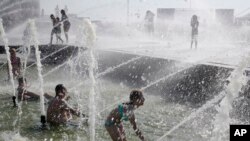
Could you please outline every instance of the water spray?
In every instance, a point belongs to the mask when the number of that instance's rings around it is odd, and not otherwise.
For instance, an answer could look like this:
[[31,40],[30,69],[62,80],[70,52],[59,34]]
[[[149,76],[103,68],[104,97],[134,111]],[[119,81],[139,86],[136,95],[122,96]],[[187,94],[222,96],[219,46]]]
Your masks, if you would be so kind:
[[241,91],[242,86],[246,85],[247,81],[245,73],[245,69],[246,69],[249,63],[248,60],[250,59],[250,55],[249,52],[247,56],[242,58],[237,67],[231,74],[227,82],[227,84],[225,88],[225,91],[227,95],[221,100],[220,105],[216,110],[218,111],[213,122],[213,124],[214,128],[212,132],[213,136],[212,135],[211,141],[215,141],[220,140],[221,136],[224,132],[228,130],[228,125],[233,123],[230,123],[231,121],[230,113],[233,108],[233,102],[238,96],[239,98],[239,94]]
[[31,36],[33,40],[32,40],[34,44],[35,50],[35,52],[37,63],[38,76],[40,83],[40,99],[41,115],[41,120],[42,128],[46,127],[46,118],[45,114],[44,97],[43,83],[42,68],[41,60],[40,56],[41,52],[39,51],[39,47],[38,45],[39,43],[37,39],[37,31],[35,26],[35,22],[36,21],[32,20],[30,21],[31,35]]
[[96,83],[94,73],[96,65],[95,63],[95,59],[94,55],[93,50],[94,43],[96,39],[96,36],[95,31],[91,22],[89,19],[85,19],[83,22],[83,26],[85,27],[86,43],[87,47],[88,47],[89,59],[89,75],[91,83],[91,87],[89,95],[89,108],[90,108],[89,112],[90,134],[90,139],[91,141],[95,141],[95,118],[96,114],[95,97],[95,87]]
[[13,98],[12,96],[13,103],[13,107],[17,107],[16,97],[15,92],[16,94],[15,90],[14,77],[13,78],[12,68],[13,70],[10,58],[9,46],[8,45],[8,40],[6,36],[5,31],[3,27],[2,19],[0,19],[0,36],[2,39],[4,43],[4,46],[6,53],[8,65],[9,75],[10,80],[12,84],[13,90]]

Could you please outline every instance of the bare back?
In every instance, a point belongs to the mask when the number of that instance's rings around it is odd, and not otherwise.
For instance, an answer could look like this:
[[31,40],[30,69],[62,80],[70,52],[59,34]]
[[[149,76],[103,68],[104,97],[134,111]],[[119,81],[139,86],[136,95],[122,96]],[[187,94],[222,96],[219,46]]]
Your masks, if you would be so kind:
[[56,97],[56,98],[53,99],[48,107],[47,114],[47,121],[52,124],[66,124],[68,120],[70,120],[72,116],[69,109],[68,110],[67,102],[66,104],[65,100],[60,99]]

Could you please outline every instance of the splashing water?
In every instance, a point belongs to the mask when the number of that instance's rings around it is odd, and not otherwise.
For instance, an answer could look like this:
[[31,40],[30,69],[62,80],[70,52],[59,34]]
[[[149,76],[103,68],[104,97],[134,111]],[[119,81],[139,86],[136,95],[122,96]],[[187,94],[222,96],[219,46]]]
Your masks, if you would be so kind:
[[37,31],[35,26],[35,22],[36,21],[32,20],[30,22],[30,27],[32,40],[34,44],[35,50],[35,52],[37,63],[38,76],[40,83],[40,103],[41,111],[41,115],[45,115],[44,97],[43,83],[42,68],[41,60],[40,55],[41,52],[39,51],[39,47],[38,45],[39,43],[37,39]]
[[240,90],[241,92],[242,85],[243,87],[246,83],[247,82],[246,77],[244,74],[245,68],[247,68],[248,62],[249,58],[250,60],[250,55],[247,57],[243,58],[238,67],[232,72],[230,76],[229,81],[230,82],[226,88],[225,91],[227,93],[225,97],[220,103],[220,106],[216,108],[218,112],[213,123],[214,127],[213,131],[212,133],[214,134],[211,139],[211,141],[218,141],[223,140],[223,134],[228,131],[230,122],[231,120],[230,116],[230,112],[232,109],[232,104],[235,98],[237,98],[239,95]]
[[30,49],[32,41],[31,32],[32,32],[31,29],[32,24],[32,20],[29,20],[26,27],[24,31],[23,38],[22,38],[24,43],[23,46],[23,51],[25,55],[24,67],[23,74],[23,78],[25,78],[26,68],[27,70],[27,64],[28,58],[30,54]]
[[6,36],[5,31],[3,27],[2,19],[0,19],[0,36],[2,39],[4,43],[4,47],[6,52],[7,61],[8,63],[8,67],[9,73],[8,71],[10,78],[10,79],[13,89],[13,94],[15,97],[15,86],[14,79],[13,75],[12,70],[13,69],[11,64],[10,55],[8,43],[8,40]]
[[[32,20],[29,20],[26,27],[24,31],[23,42],[24,42],[23,47],[23,52],[25,56],[24,64],[24,68],[22,73],[23,75],[23,80],[25,80],[25,75],[27,67],[27,64],[28,58],[30,54],[30,49],[32,42],[32,37],[33,39],[31,32],[32,34],[31,28],[32,30]],[[16,121],[14,122],[15,124],[18,123],[18,133],[20,130],[21,125],[20,127],[20,125],[22,121],[22,112],[23,114],[22,110],[23,98],[24,92],[26,91],[26,87],[24,89],[22,93],[21,101],[19,102],[18,111],[18,117]],[[27,83],[25,82],[27,81],[23,81],[25,87]]]
[[156,140],[158,141],[162,141],[164,138],[172,133],[181,126],[188,121],[194,118],[200,113],[204,111],[210,107],[214,106],[214,104],[215,104],[225,96],[225,93],[223,92],[221,93],[217,96],[213,98],[213,99],[209,101],[200,108],[194,112],[189,115],[188,117],[183,120],[178,124],[172,128],[162,136],[158,139]]
[[98,74],[97,74],[96,78],[98,78],[112,72],[118,68],[119,68],[125,65],[140,59],[143,57],[138,56],[140,57],[136,57],[129,60],[118,65],[114,67],[110,67],[104,71]]
[[[50,54],[49,54],[41,59],[41,61],[44,60],[49,57],[67,48],[71,46],[66,45],[68,46],[64,46],[64,47],[57,50],[58,51],[53,52]],[[31,64],[27,67],[27,69],[32,67],[32,66],[36,64],[35,62]]]
[[96,114],[95,97],[95,90],[96,82],[94,74],[95,68],[96,66],[95,61],[96,63],[93,51],[94,44],[96,37],[95,31],[93,26],[90,21],[91,20],[86,19],[83,21],[83,25],[85,28],[85,32],[84,32],[86,37],[85,38],[86,43],[88,50],[89,57],[88,61],[89,69],[89,75],[91,83],[91,87],[89,95],[89,114],[90,120],[89,118],[90,126],[90,140],[93,141],[95,140],[95,118]]

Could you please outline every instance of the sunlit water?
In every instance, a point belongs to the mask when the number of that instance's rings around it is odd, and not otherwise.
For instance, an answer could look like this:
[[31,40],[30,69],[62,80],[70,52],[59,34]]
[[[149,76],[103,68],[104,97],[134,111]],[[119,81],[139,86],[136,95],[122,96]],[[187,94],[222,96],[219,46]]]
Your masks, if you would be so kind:
[[[40,125],[40,107],[39,102],[24,102],[22,106],[22,120],[19,126],[20,131],[20,135],[15,132],[17,127],[12,126],[17,117],[17,108],[12,108],[11,95],[11,90],[9,85],[4,86],[1,84],[0,107],[1,114],[0,115],[0,140],[42,140],[46,139],[59,140],[89,140],[89,128],[85,121],[82,126],[76,126],[79,120],[80,119],[75,119],[75,126],[70,125],[66,127],[53,128],[43,131],[39,129]],[[156,140],[196,110],[190,106],[167,102],[160,96],[144,93],[146,100],[144,105],[135,111],[138,125],[143,132],[146,139],[152,141]],[[201,113],[181,126],[171,134],[165,138],[171,141],[184,141],[188,140],[199,141],[207,140],[210,138],[212,129],[211,122],[216,112],[215,112],[214,108],[208,108],[205,112]],[[127,100],[129,97],[129,93],[131,89],[123,85],[113,83],[109,81],[99,80],[98,86],[99,90],[99,95],[96,99],[97,112],[120,100],[122,98],[127,95]],[[73,106],[77,106],[77,94],[80,94],[80,101],[83,108],[81,109],[83,113],[88,113],[88,95],[90,88],[90,81],[86,79],[84,84],[80,87],[76,89],[76,94],[73,90],[69,92],[72,98],[70,102]],[[96,119],[96,135],[95,133],[96,140],[109,141],[111,140],[104,127],[104,122],[111,109],[116,107],[115,106],[100,113],[99,114]],[[44,90],[54,96],[54,86],[60,82],[64,84],[69,89],[79,82],[73,81],[66,81],[67,79],[59,79],[52,82],[50,78],[45,80]],[[136,141],[138,139],[129,123],[125,122],[126,135],[128,140]],[[34,86],[39,84],[33,80],[28,80],[31,85],[29,91],[38,92],[39,88]],[[62,76],[59,77],[60,71],[54,77],[62,78]],[[6,73],[2,71],[1,73]]]
[[[146,139],[146,140],[153,141],[160,139],[164,141],[209,141],[213,135],[214,126],[214,122],[217,112],[216,108],[218,105],[220,98],[215,100],[213,103],[199,107],[194,107],[191,105],[167,102],[165,98],[146,91],[144,95],[146,99],[144,106],[141,107],[135,111],[138,125]],[[51,128],[48,130],[40,130],[40,115],[41,107],[38,102],[24,102],[22,105],[22,116],[20,124],[15,124],[18,118],[18,113],[17,108],[12,108],[12,103],[11,99],[12,93],[12,89],[9,83],[5,81],[7,72],[1,68],[0,73],[1,80],[0,91],[0,140],[8,141],[11,140],[17,141],[21,140],[52,140],[65,140],[69,141],[74,140],[78,141],[91,139],[90,126],[83,120],[75,118],[74,121],[74,125],[69,125],[65,127]],[[45,66],[42,73],[44,81],[44,91],[54,96],[54,87],[60,83],[64,84],[69,90],[70,95],[72,98],[69,102],[75,107],[81,107],[81,111],[86,114],[90,112],[89,105],[89,99],[90,88],[93,88],[90,81],[87,76],[72,76],[64,66],[67,65],[74,65],[74,61],[70,60],[69,63],[62,64],[57,66]],[[97,86],[98,90],[95,98],[95,102],[91,102],[96,105],[96,112],[99,113],[96,118],[93,129],[94,129],[95,140],[99,141],[109,141],[111,140],[104,127],[104,122],[111,109],[116,107],[107,108],[125,97],[129,98],[129,94],[132,89],[120,84],[104,80],[98,80]],[[235,117],[239,116],[241,119],[234,118],[235,122],[244,124],[248,123],[247,117],[250,118],[248,110],[249,100],[242,97],[236,99],[233,107],[240,109],[237,111],[232,111]],[[31,67],[27,67],[27,78],[29,87],[28,90],[39,93],[39,83],[37,79],[37,70],[35,65]],[[125,121],[126,136],[128,141],[135,141],[139,140],[129,123]],[[113,67],[97,75],[97,78],[113,71],[117,67]],[[226,141],[229,138],[227,133],[222,132],[219,136]],[[141,58],[138,57],[122,63],[119,65],[127,64]],[[154,83],[143,88],[151,87]],[[157,81],[165,80],[165,78],[162,78]],[[171,75],[175,75],[179,72],[176,72]],[[194,57],[189,59],[194,61]],[[71,71],[74,73],[78,69]],[[166,55],[163,49],[164,57]],[[46,104],[45,109],[47,108],[48,104]],[[75,88],[79,84],[83,84]],[[83,122],[82,125],[77,124]],[[229,106],[230,103],[224,106]]]
[[[171,130],[177,125],[183,121],[186,121],[171,133],[162,139],[164,141],[185,141],[189,140],[196,141],[209,141],[213,135],[213,121],[215,120],[217,112],[215,108],[218,106],[219,101],[208,105],[202,112],[194,113],[201,108],[199,107],[195,107],[191,105],[168,102],[163,96],[155,95],[146,91],[144,95],[146,100],[143,106],[135,111],[138,126],[142,131],[146,139],[150,141],[155,141]],[[46,139],[49,140],[65,140],[69,141],[74,140],[90,140],[89,126],[85,122],[80,126],[77,124],[82,120],[75,118],[74,125],[70,125],[66,127],[52,128],[49,130],[40,130],[40,106],[39,101],[35,102],[24,102],[22,105],[22,116],[20,124],[16,125],[13,123],[17,120],[18,116],[17,108],[12,108],[13,105],[11,100],[12,92],[12,86],[8,83],[2,80],[0,87],[0,140],[8,141],[11,140],[27,140],[38,141]],[[95,131],[95,140],[110,141],[111,139],[105,129],[104,124],[106,118],[109,113],[116,105],[109,108],[103,111],[102,110],[125,97],[128,101],[131,89],[122,84],[119,84],[105,80],[98,79],[97,88],[98,88],[96,100],[96,110],[98,114],[96,118]],[[80,109],[84,113],[88,113],[90,83],[87,76],[81,76],[80,79],[76,79],[70,75],[64,75],[69,73],[67,67],[63,67],[58,70],[44,77],[44,91],[54,96],[54,88],[57,84],[62,83],[70,90],[69,95],[73,98],[69,101],[75,108],[80,103],[82,108]],[[235,116],[241,116],[242,121],[237,121],[237,123],[247,123],[248,112],[246,111],[250,100],[241,98],[236,100],[234,107],[241,109],[237,112],[233,112]],[[36,65],[27,70],[28,90],[38,93],[39,91]],[[130,122],[124,122],[127,140],[135,141],[139,140],[129,123]],[[56,67],[57,66],[50,66],[48,67],[44,67],[44,73]],[[0,73],[1,79],[7,74],[6,70],[1,70]],[[73,90],[70,89],[73,88],[80,83],[83,84]],[[193,114],[192,118],[187,118]],[[45,108],[46,109],[48,105],[46,103]],[[19,128],[19,134],[16,132]],[[226,132],[223,136],[227,136]],[[127,102],[125,100],[121,102]],[[238,112],[243,112],[243,114]]]

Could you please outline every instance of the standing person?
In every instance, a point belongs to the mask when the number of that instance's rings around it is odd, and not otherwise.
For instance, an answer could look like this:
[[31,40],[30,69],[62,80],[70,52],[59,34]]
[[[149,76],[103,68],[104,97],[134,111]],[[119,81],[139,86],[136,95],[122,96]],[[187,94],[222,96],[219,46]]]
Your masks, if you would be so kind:
[[55,28],[57,28],[57,34],[56,32],[57,36],[57,44],[59,41],[59,37],[61,40],[61,25],[60,18],[58,16],[56,19],[57,21],[57,25],[59,25]]
[[69,98],[67,95],[67,90],[62,84],[58,84],[55,88],[56,95],[50,103],[47,110],[47,121],[52,125],[64,125],[68,123],[72,118],[72,115],[80,116],[80,112],[76,109],[71,108],[66,102]]
[[53,14],[51,14],[50,17],[52,21],[53,27],[51,33],[50,46],[52,44],[53,38],[54,33],[58,39],[63,43],[63,41],[59,35],[58,37],[58,33],[59,27],[58,27],[60,24],[59,20],[58,22],[57,20]]
[[139,129],[136,124],[135,119],[134,110],[139,107],[143,105],[145,100],[141,91],[137,90],[133,90],[130,94],[130,101],[127,103],[125,103],[118,105],[118,107],[111,111],[111,112],[108,116],[105,122],[105,127],[111,137],[113,141],[126,141],[125,132],[123,128],[122,121],[130,121],[137,136],[143,141],[145,141],[144,137]]
[[197,42],[198,34],[198,30],[199,24],[197,15],[193,15],[191,19],[191,25],[192,29],[191,38],[191,50],[192,48],[193,42],[195,42],[195,48],[197,49],[198,40]]
[[61,18],[61,22],[63,22],[63,27],[65,35],[66,41],[68,44],[68,32],[70,28],[70,24],[71,25],[69,21],[68,17],[65,12],[66,11],[62,9],[61,12],[62,17]]
[[[10,57],[12,68],[13,77],[16,78],[21,75],[21,60],[20,58],[16,56],[16,50],[13,48],[11,48],[10,51]],[[10,79],[9,69],[9,65],[8,68],[8,78]]]
[[149,10],[147,10],[144,20],[145,20],[145,27],[147,32],[151,34],[154,32],[154,18],[155,14]]

